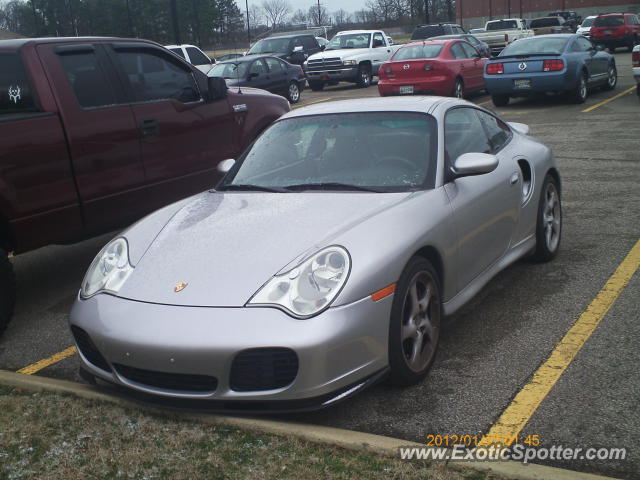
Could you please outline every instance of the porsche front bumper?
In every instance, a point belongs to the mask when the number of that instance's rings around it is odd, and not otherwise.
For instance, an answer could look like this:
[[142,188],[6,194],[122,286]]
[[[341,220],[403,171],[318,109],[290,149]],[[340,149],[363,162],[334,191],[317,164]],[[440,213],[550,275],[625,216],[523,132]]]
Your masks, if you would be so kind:
[[[374,303],[369,297],[348,305],[330,308],[316,317],[305,320],[294,319],[276,308],[216,308],[161,305],[128,300],[104,294],[85,300],[77,299],[71,313],[70,322],[76,341],[83,370],[90,375],[116,385],[144,394],[172,399],[207,401],[218,406],[240,401],[248,411],[267,402],[296,406],[295,402],[320,408],[357,391],[381,376],[388,366],[387,349],[392,295]],[[270,383],[280,381],[289,374],[293,380],[270,389]]]

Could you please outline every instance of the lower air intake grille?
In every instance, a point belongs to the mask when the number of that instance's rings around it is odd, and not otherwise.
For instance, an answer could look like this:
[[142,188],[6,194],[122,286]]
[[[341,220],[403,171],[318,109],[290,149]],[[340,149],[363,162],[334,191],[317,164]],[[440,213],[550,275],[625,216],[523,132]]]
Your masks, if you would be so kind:
[[189,392],[212,392],[216,390],[217,386],[217,378],[211,376],[188,374],[169,373],[140,369],[120,364],[114,364],[114,367],[119,375],[129,380],[146,386],[169,390]]
[[230,380],[230,388],[235,391],[258,391],[282,388],[292,383],[298,372],[298,357],[293,350],[286,348],[256,348],[242,351],[236,356],[231,367]]
[[88,361],[95,366],[105,371],[110,372],[112,371],[109,365],[105,359],[101,354],[91,339],[86,331],[76,326],[71,326],[71,330],[76,342],[78,348],[87,361]]

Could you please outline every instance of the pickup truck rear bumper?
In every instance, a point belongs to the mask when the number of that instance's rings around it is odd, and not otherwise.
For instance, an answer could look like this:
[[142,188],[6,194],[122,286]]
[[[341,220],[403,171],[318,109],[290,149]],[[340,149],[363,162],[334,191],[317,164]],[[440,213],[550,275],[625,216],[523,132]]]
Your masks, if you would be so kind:
[[305,71],[308,80],[313,81],[354,81],[357,79],[358,67],[352,67],[348,68],[342,68],[327,70],[309,70]]

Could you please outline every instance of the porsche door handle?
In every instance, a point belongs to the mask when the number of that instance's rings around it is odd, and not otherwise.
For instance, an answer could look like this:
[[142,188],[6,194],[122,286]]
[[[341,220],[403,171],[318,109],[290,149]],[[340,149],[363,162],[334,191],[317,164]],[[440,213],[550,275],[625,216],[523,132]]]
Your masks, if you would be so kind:
[[519,178],[519,174],[517,173],[513,173],[510,179],[510,184],[512,185],[516,185],[514,184],[518,183]]

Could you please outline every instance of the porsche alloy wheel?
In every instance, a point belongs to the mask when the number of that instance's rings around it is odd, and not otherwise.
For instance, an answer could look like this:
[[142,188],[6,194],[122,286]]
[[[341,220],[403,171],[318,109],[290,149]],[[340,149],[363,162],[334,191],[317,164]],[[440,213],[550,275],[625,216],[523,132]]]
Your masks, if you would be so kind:
[[560,191],[557,182],[553,176],[547,175],[542,187],[542,193],[539,201],[537,222],[536,229],[536,250],[534,255],[534,259],[540,261],[548,261],[553,259],[557,254],[560,244],[562,229],[562,212]]
[[441,318],[441,292],[437,275],[431,264],[425,258],[415,257],[409,263],[398,282],[392,308],[389,341],[389,358],[392,382],[399,385],[409,385],[417,383],[424,378],[434,360],[438,344]]

